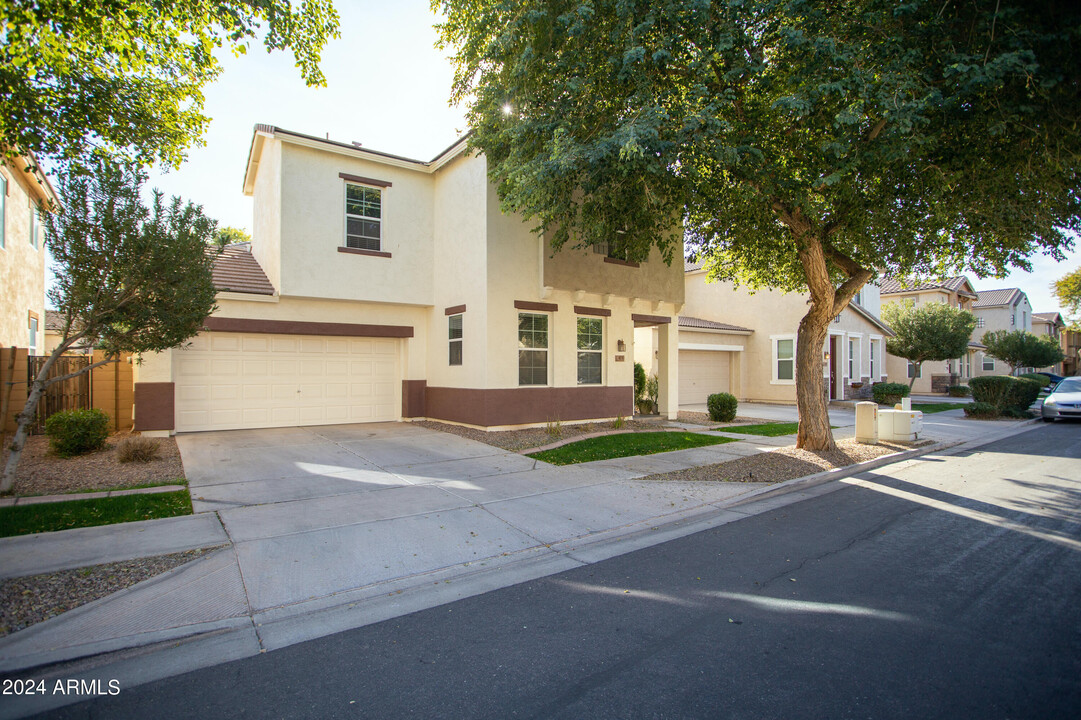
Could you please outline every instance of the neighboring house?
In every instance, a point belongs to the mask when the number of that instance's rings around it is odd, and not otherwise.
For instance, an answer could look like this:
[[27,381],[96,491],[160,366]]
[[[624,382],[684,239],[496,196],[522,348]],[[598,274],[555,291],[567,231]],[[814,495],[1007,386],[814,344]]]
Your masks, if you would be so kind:
[[483,156],[468,153],[464,138],[429,162],[419,161],[259,124],[253,136],[242,189],[254,198],[253,242],[228,246],[216,262],[217,309],[187,348],[144,356],[135,379],[136,429],[165,432],[325,424],[426,418],[491,428],[614,418],[633,414],[633,335],[635,326],[661,326],[661,411],[674,418],[678,407],[675,332],[668,330],[683,300],[682,267],[665,264],[656,250],[641,264],[611,258],[591,250],[566,248],[555,254],[522,218],[503,214]]
[[37,208],[39,203],[57,203],[58,199],[48,180],[37,168],[33,157],[20,157],[0,161],[0,294],[0,345],[28,348],[30,355],[41,355],[44,342],[46,252],[43,233]]
[[[977,300],[973,304],[973,311],[977,318],[977,327],[974,333],[975,339],[981,339],[987,332],[1000,330],[1011,331],[1021,330],[1031,332],[1033,316],[1030,303],[1025,293],[1017,288],[1006,288],[994,290],[979,291]],[[1003,375],[1010,375],[1010,365],[980,352],[980,359],[975,368],[974,376]],[[1021,368],[1018,372],[1026,372],[1031,368]]]
[[[1061,314],[1057,312],[1048,312],[1044,313],[1032,313],[1032,332],[1038,335],[1050,337],[1060,346],[1065,354],[1066,350],[1063,337],[1066,326]],[[1063,374],[1063,364],[1062,362],[1043,368],[1037,368],[1037,370],[1057,374]]]
[[[61,343],[63,334],[63,316],[59,311],[51,310],[45,310],[44,337],[44,345],[40,355],[49,355]],[[76,349],[70,349],[64,354],[75,355],[87,355],[92,354],[92,350],[88,348],[80,348]]]
[[[977,366],[982,360],[984,346],[975,339],[982,335],[981,329],[977,326],[964,357],[942,362],[925,362],[919,368],[905,359],[887,354],[886,368],[889,381],[907,384],[916,376],[912,388],[912,393],[945,393],[949,385],[964,384],[975,375]],[[917,305],[933,302],[942,302],[963,310],[972,311],[978,295],[966,276],[958,276],[942,282],[932,281],[909,286],[895,280],[884,280],[881,285],[881,301],[883,305],[894,303],[912,303]]]
[[1065,328],[1062,333],[1061,346],[1066,357],[1065,358],[1062,365],[1062,374],[1065,376],[1073,376],[1081,374],[1081,331],[1070,328]]
[[[707,282],[707,272],[697,262],[685,264],[685,304],[679,319],[679,395],[682,406],[703,404],[710,393],[729,392],[741,400],[792,403],[796,402],[795,374],[796,335],[799,323],[807,311],[807,295],[766,290],[750,291],[727,282]],[[878,287],[869,284],[831,325],[829,339],[823,348],[824,368],[830,399],[842,399],[861,396],[860,390],[883,377],[884,338],[893,334],[878,317]],[[648,329],[636,331],[636,358],[648,371],[655,371],[659,354],[659,333]]]

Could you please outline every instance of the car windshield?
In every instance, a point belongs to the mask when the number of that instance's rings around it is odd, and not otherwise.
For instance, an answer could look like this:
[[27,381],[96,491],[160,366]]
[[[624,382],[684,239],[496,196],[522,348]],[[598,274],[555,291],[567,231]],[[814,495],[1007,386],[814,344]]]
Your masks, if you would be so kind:
[[1063,380],[1055,387],[1054,392],[1058,393],[1073,392],[1081,392],[1081,377],[1071,377]]

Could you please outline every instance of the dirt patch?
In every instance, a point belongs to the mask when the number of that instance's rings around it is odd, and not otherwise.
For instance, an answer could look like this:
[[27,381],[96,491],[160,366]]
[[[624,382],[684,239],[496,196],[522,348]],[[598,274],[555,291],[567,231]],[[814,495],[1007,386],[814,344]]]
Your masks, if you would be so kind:
[[[562,440],[568,440],[587,434],[614,430],[613,423],[608,422],[568,425],[561,425],[558,434],[551,434],[544,428],[536,428],[506,431],[488,431],[432,421],[418,421],[417,425],[431,429],[449,433],[514,452],[546,445]],[[666,422],[657,420],[651,421],[626,420],[620,430],[634,432],[655,431],[668,427]]]
[[209,548],[61,571],[38,575],[0,580],[0,636],[4,636],[91,602],[192,561],[216,549]]
[[649,476],[653,480],[706,481],[777,483],[869,460],[886,455],[932,444],[930,440],[909,444],[881,442],[877,445],[864,445],[852,439],[838,441],[838,450],[826,452],[815,452],[797,449],[790,446],[718,464],[698,467],[680,471]]
[[[110,436],[104,449],[97,452],[63,459],[51,453],[47,436],[30,436],[19,462],[14,488],[14,495],[41,495],[131,487],[140,485],[171,483],[184,484],[184,472],[179,451],[174,438],[159,438],[159,458],[147,463],[134,462],[120,463],[116,456],[116,444],[133,433],[119,433]],[[5,449],[3,456],[5,461],[8,453]]]
[[757,424],[773,422],[778,422],[759,418],[737,416],[733,421],[726,423],[721,423],[710,420],[708,413],[701,412],[679,411],[677,417],[679,422],[715,427],[721,425],[725,426],[747,424]]

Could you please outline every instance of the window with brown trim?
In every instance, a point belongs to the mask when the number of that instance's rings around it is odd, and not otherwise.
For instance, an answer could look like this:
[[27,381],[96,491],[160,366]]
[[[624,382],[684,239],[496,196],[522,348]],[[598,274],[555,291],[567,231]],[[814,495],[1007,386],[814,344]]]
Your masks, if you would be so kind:
[[449,365],[454,366],[458,366],[462,365],[463,355],[463,314],[455,314],[448,316],[448,335],[449,357]]
[[548,385],[548,315],[531,313],[519,313],[518,337],[519,357],[519,385]]
[[603,320],[598,317],[577,317],[577,378],[578,384],[602,384],[603,334]]
[[345,183],[345,247],[359,250],[378,251],[382,250],[382,190],[352,183]]

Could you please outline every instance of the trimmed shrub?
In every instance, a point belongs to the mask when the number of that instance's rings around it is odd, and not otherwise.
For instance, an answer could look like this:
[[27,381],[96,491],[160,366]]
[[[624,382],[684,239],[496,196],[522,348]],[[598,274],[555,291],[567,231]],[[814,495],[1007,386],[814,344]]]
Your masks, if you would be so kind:
[[727,393],[710,394],[707,399],[707,407],[711,420],[715,422],[730,422],[735,419],[737,410],[738,403],[737,399],[734,395]]
[[991,404],[977,401],[970,404],[963,409],[966,417],[977,419],[993,419],[999,417],[999,412],[998,408]]
[[985,403],[993,406],[1002,414],[1008,414],[1012,417],[1028,417],[1028,409],[1036,401],[1043,386],[1041,382],[1026,378],[1015,378],[1007,376],[973,377],[969,383],[974,400],[978,403]]
[[952,397],[968,397],[970,394],[970,390],[968,386],[964,385],[951,385],[947,390],[947,394]]
[[136,462],[147,463],[152,461],[158,457],[160,447],[157,439],[140,436],[133,436],[121,440],[116,447],[117,460],[121,463]]
[[1024,379],[1029,379],[1034,380],[1040,383],[1043,388],[1053,384],[1050,378],[1044,375],[1040,375],[1035,373],[1024,373],[1017,377]]
[[50,439],[54,452],[64,458],[97,450],[103,447],[108,436],[110,420],[108,414],[99,409],[80,409],[55,413],[45,421],[45,430]]
[[873,385],[872,392],[874,400],[880,405],[892,406],[899,402],[903,398],[909,396],[910,392],[910,388],[906,385],[902,383],[887,383],[877,383]]
[[1006,407],[1006,398],[1010,391],[1010,387],[1014,379],[1007,376],[988,376],[971,378],[969,384],[973,399],[978,403],[984,403],[992,405],[998,408]]
[[646,373],[642,364],[636,362],[634,365],[634,384],[635,400],[641,399],[646,389],[646,384],[647,378]]
[[1010,416],[1029,417],[1029,409],[1039,396],[1044,386],[1042,381],[1026,378],[1014,378],[1007,399],[1007,410],[1016,412]]

